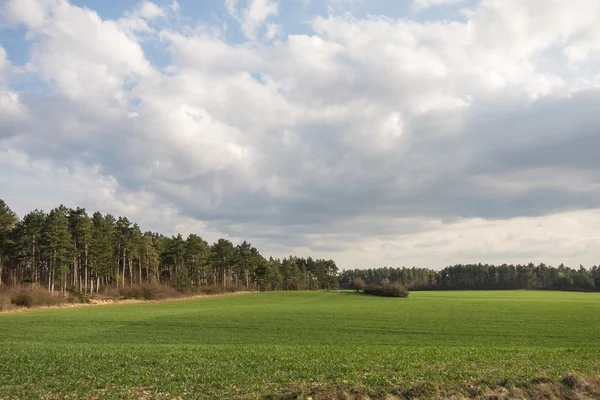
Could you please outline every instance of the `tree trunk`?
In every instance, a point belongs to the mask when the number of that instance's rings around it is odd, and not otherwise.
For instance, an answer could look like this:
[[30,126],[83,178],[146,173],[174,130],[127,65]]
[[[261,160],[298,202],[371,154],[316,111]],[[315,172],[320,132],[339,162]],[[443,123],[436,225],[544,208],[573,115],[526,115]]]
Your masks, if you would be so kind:
[[84,292],[87,293],[88,287],[88,271],[87,246],[87,242],[86,245],[84,247],[84,256],[85,260],[84,265],[84,275],[85,273],[84,280]]
[[51,286],[50,287],[50,292],[53,293],[54,293],[54,268],[51,272],[50,277]]
[[[122,287],[125,287],[125,278],[126,260],[126,253],[125,249],[123,253],[122,268]],[[117,281],[117,287],[119,286]]]
[[31,263],[33,270],[33,274],[32,278],[33,282],[37,282],[38,277],[37,274],[38,271],[36,263],[36,259],[35,254],[36,256],[35,249],[35,240],[33,240],[32,243],[32,263]]
[[146,278],[149,284],[150,277],[149,268],[149,264],[147,256],[146,259]]
[[73,255],[74,253],[73,263],[73,267],[72,282],[71,282],[73,286],[76,286],[77,282],[77,274],[78,264],[79,258],[77,254],[77,242],[75,241],[73,249],[74,250]]
[[129,269],[130,285],[133,285],[133,279],[132,262],[132,258],[130,254],[129,260],[129,264],[128,262]]

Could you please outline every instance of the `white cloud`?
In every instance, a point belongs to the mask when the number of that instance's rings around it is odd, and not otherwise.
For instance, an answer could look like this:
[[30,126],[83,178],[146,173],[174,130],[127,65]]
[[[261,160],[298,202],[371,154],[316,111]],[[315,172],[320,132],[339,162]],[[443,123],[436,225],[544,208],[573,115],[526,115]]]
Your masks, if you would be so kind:
[[[126,214],[146,228],[170,232],[176,229],[248,239],[265,251],[285,256],[294,251],[333,256],[344,267],[375,266],[380,264],[438,266],[459,261],[502,261],[591,262],[597,241],[592,222],[600,203],[595,150],[598,146],[598,35],[600,2],[586,0],[552,1],[483,0],[461,21],[419,22],[382,16],[355,17],[335,13],[313,19],[310,33],[284,36],[276,1],[225,2],[226,9],[240,24],[249,41],[234,44],[210,29],[168,25],[170,9],[145,1],[117,20],[104,20],[96,13],[59,0],[32,2],[13,0],[4,4],[3,15],[13,25],[25,25],[30,55],[25,71],[33,81],[42,81],[44,86],[18,89],[10,74],[0,75],[0,143],[4,175],[1,182],[7,200],[32,208],[70,199],[93,209]],[[163,69],[151,64],[142,44],[158,44],[172,64]],[[0,47],[0,69],[13,69]],[[53,192],[48,182],[59,182]]]
[[414,5],[416,10],[422,10],[430,7],[448,5],[452,5],[461,3],[465,1],[466,0],[414,0]]
[[92,102],[97,100],[96,96],[102,97],[103,101],[118,102],[122,84],[125,79],[151,75],[153,70],[143,53],[141,46],[115,21],[104,21],[93,11],[76,7],[63,0],[35,2],[13,0],[6,3],[4,8],[12,23],[24,23],[29,31],[31,57],[28,66],[30,71],[35,73],[42,79],[53,85],[62,93],[70,97]]
[[5,3],[2,12],[3,19],[10,25],[23,24],[32,29],[36,29],[42,26],[46,21],[48,11],[53,8],[66,5],[66,1],[56,0],[24,0],[20,1],[9,1]]
[[123,17],[118,20],[119,27],[127,34],[135,40],[139,39],[137,36],[141,34],[150,34],[154,33],[149,24],[157,21],[157,20],[166,18],[170,11],[176,13],[178,12],[177,3],[173,3],[170,7],[165,7],[161,8],[154,3],[147,0],[140,2],[134,10],[126,13]]
[[[164,11],[154,3],[146,0],[139,5],[139,12],[140,16],[146,19],[153,19],[159,17],[161,17],[165,15]],[[175,9],[177,3],[173,3]]]
[[[239,11],[238,0],[225,0],[225,4],[229,14],[240,22],[242,31],[246,37],[253,40],[257,39],[259,31],[268,19],[278,14],[278,0],[248,0],[246,7]],[[265,36],[269,40],[275,37],[277,24],[268,24]]]
[[275,23],[268,23],[267,26],[266,33],[265,31],[264,38],[268,41],[270,41],[282,35],[282,29],[280,25]]
[[0,77],[3,75],[1,75],[9,66],[9,62],[7,59],[6,51],[1,45],[0,48]]

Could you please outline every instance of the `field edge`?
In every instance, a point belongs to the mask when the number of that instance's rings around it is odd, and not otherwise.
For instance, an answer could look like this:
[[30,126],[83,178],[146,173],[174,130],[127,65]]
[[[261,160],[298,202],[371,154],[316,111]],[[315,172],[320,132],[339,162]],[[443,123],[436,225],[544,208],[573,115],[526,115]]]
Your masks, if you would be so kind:
[[494,382],[486,381],[437,384],[425,382],[417,385],[380,388],[374,391],[366,388],[355,388],[336,385],[290,386],[281,392],[270,394],[255,393],[256,397],[265,400],[281,400],[300,399],[323,400],[367,400],[376,399],[395,400],[466,399],[486,400],[523,399],[529,400],[548,399],[600,399],[600,375],[587,375],[571,373],[557,378],[542,376],[527,380],[517,381],[506,379],[499,379]]
[[178,302],[212,298],[226,297],[237,295],[260,293],[255,291],[239,291],[239,292],[208,294],[196,294],[188,296],[176,297],[157,300],[130,299],[98,300],[91,300],[87,303],[67,303],[48,306],[21,307],[15,306],[14,308],[6,309],[0,309],[0,315],[32,312],[46,310],[66,309],[92,307],[118,306],[122,305],[139,304],[156,304]]

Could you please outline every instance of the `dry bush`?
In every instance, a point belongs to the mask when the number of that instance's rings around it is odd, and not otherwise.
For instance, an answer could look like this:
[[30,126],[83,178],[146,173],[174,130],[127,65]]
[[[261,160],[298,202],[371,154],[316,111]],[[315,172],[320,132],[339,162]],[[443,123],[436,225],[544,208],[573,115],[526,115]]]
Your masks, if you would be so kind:
[[30,307],[53,306],[64,304],[67,300],[60,295],[55,295],[51,293],[46,289],[40,286],[36,285],[30,287],[21,289],[13,288],[7,292],[11,300],[11,303],[16,306],[30,308]]
[[356,289],[356,292],[362,291],[364,290],[366,285],[364,281],[363,280],[359,278],[355,278],[353,281],[352,286],[355,291]]
[[100,294],[106,299],[118,299],[120,296],[120,292],[119,288],[111,286],[108,286],[101,290]]
[[14,307],[11,301],[11,299],[9,295],[5,293],[0,293],[0,311],[6,311],[10,310]]
[[375,284],[365,285],[363,291],[366,294],[379,296],[390,297],[401,297],[405,298],[408,297],[409,293],[406,287],[397,282],[392,283],[387,283],[379,285]]
[[245,290],[243,289],[245,288],[232,285],[228,285],[227,287],[226,285],[224,292],[229,293],[234,293],[239,292]]
[[120,298],[129,299],[146,299],[144,291],[142,286],[140,285],[132,285],[121,288],[120,289],[118,293]]
[[199,290],[200,293],[206,295],[213,295],[223,293],[223,288],[220,286],[214,285],[209,286],[201,287]]
[[82,303],[89,303],[90,301],[88,296],[86,293],[75,290],[71,290],[68,294],[67,296],[67,300],[68,302],[73,304]]
[[221,285],[213,285],[209,286],[200,287],[198,290],[199,293],[205,295],[213,295],[227,293],[234,293],[249,290],[244,288],[233,285],[228,285],[224,287]]
[[158,300],[172,298],[179,298],[184,296],[184,294],[178,291],[174,288],[167,285],[155,284],[153,285],[149,285],[145,286],[145,292],[147,296],[150,296],[150,299]]
[[183,294],[170,286],[159,284],[149,284],[147,285],[131,285],[124,288],[121,288],[119,293],[122,298],[127,299],[154,300],[159,300],[171,298],[178,298],[183,296]]

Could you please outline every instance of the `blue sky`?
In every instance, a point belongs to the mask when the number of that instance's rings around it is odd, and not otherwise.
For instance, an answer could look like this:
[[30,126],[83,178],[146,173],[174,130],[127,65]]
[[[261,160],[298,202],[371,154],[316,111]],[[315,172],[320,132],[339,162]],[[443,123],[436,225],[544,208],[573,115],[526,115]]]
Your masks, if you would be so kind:
[[[278,3],[278,15],[272,19],[283,27],[283,34],[312,34],[310,25],[315,16],[325,16],[332,10],[336,13],[348,13],[357,18],[362,18],[368,15],[399,19],[409,19],[417,21],[458,20],[464,19],[459,10],[475,6],[477,1],[473,0],[416,10],[411,0],[390,1],[386,0],[335,0],[331,1],[317,0],[286,0]],[[238,25],[228,12],[224,0],[177,0],[181,10],[181,17],[188,22],[220,25],[226,23],[228,28],[225,34],[228,40],[239,43],[246,40]],[[71,4],[93,10],[103,19],[117,19],[140,4],[140,0],[72,0]],[[24,37],[27,30],[20,26],[3,29],[0,38],[0,45],[6,49],[12,62],[16,65],[23,65],[28,58],[28,47]],[[164,58],[160,57],[159,53],[154,52],[155,62],[160,65],[169,62]],[[155,4],[167,7],[174,3],[170,0],[157,0]],[[239,4],[244,7],[244,0],[240,0]],[[152,53],[152,48],[147,49]]]

